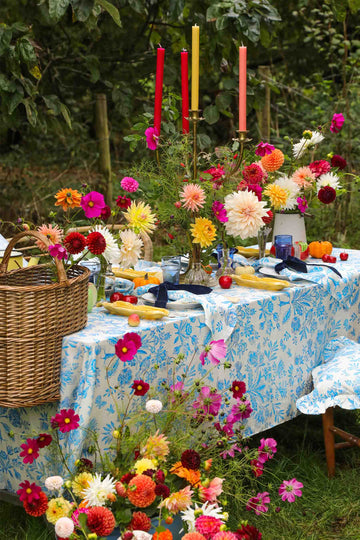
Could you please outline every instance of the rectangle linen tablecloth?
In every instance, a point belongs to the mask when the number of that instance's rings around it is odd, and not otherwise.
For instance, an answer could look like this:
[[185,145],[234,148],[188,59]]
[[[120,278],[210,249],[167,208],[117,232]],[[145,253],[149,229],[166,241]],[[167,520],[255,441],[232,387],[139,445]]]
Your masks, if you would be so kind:
[[[344,273],[349,276],[339,299],[333,290],[305,280],[279,292],[239,288],[211,293],[235,297],[236,302],[225,302],[226,316],[217,318],[213,331],[219,336],[223,330],[222,325],[226,322],[228,354],[227,358],[232,367],[219,375],[212,383],[220,389],[230,387],[234,379],[245,381],[253,412],[247,424],[246,434],[251,435],[263,431],[296,416],[296,399],[311,389],[311,370],[320,363],[322,348],[331,339],[344,334],[357,342],[360,335],[360,252],[349,250],[349,261],[335,265],[339,270],[347,268],[353,271]],[[63,341],[60,402],[31,408],[15,409],[0,408],[0,488],[15,492],[20,482],[26,479],[41,483],[46,476],[63,473],[61,463],[55,463],[50,451],[43,449],[39,458],[32,464],[24,465],[20,456],[20,446],[26,439],[48,431],[50,418],[60,409],[72,407],[80,416],[80,425],[98,431],[100,447],[107,450],[112,442],[112,433],[117,425],[116,412],[106,380],[106,366],[114,355],[114,345],[127,332],[134,330],[141,335],[142,345],[134,359],[126,364],[117,359],[112,362],[109,377],[111,384],[127,391],[135,379],[145,379],[154,390],[163,380],[167,379],[173,358],[182,351],[185,355],[184,364],[188,362],[196,349],[200,353],[212,337],[203,309],[179,313],[171,312],[172,317],[157,321],[141,321],[141,325],[135,329],[129,328],[126,318],[113,316],[97,308],[89,315],[87,327],[78,333],[65,337]],[[85,430],[71,431],[62,443],[64,452],[69,455],[70,463],[74,462],[88,446]],[[191,377],[196,378],[205,371],[199,362],[194,362],[191,369]],[[160,369],[152,369],[156,362]]]

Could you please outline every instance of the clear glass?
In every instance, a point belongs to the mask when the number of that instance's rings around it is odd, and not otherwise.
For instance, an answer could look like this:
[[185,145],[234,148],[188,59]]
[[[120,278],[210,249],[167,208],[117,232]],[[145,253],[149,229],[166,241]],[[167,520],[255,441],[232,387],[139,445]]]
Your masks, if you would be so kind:
[[234,269],[232,266],[232,260],[230,256],[230,250],[227,248],[223,248],[222,252],[222,256],[219,261],[220,266],[216,272],[216,278],[218,278],[224,275],[230,275],[235,273]]
[[180,273],[181,267],[181,256],[163,256],[161,263],[161,267],[163,274],[163,280],[174,284],[179,284]]
[[259,230],[258,235],[258,242],[259,254],[258,258],[261,259],[265,257],[266,251],[266,245],[268,236],[272,229],[268,227],[264,227]]
[[195,262],[184,276],[184,284],[203,285],[208,286],[209,282],[209,274],[205,271],[200,262]]
[[101,268],[99,277],[97,285],[97,302],[109,300],[111,296],[115,290],[115,281],[116,277],[112,271],[112,267],[111,263],[108,263],[102,256],[101,261]]

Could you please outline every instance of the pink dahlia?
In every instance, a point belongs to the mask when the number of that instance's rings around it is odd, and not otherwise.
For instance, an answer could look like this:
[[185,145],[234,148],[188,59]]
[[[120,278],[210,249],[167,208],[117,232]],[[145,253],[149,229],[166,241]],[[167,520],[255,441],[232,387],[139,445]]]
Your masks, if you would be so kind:
[[[61,242],[63,234],[63,230],[56,225],[54,227],[50,224],[44,224],[37,228],[38,232],[39,232],[47,238],[51,244],[58,244]],[[37,240],[36,243],[37,245],[42,251],[47,252],[48,248],[42,240]]]
[[183,203],[184,208],[191,211],[196,212],[201,209],[204,205],[205,199],[205,192],[201,187],[196,184],[190,183],[185,186],[180,194],[180,197]]
[[268,154],[268,155],[272,153],[272,152],[275,148],[274,146],[268,143],[261,141],[256,147],[255,154],[262,157]]
[[22,451],[20,454],[20,457],[23,457],[23,463],[28,463],[32,464],[34,460],[36,460],[39,456],[39,451],[38,453],[39,448],[36,439],[27,438],[26,443],[25,443],[21,445]]
[[259,453],[258,457],[258,461],[262,463],[265,463],[268,459],[272,459],[274,455],[277,451],[277,441],[272,438],[262,438],[260,441],[260,445],[258,448]]
[[230,389],[233,394],[233,397],[236,398],[241,398],[246,391],[246,386],[244,382],[235,380],[235,382],[234,380]]
[[192,405],[193,408],[197,410],[198,415],[201,417],[208,415],[216,416],[220,410],[221,404],[221,394],[217,394],[216,391],[211,390],[209,386],[205,386],[201,388],[199,393],[198,398]]
[[92,191],[81,198],[81,205],[87,218],[93,218],[100,217],[103,209],[106,205],[104,198],[102,194],[96,191]]
[[330,172],[331,168],[330,163],[325,160],[318,160],[311,163],[310,162],[309,169],[315,174],[316,178],[317,178],[323,174]]
[[17,495],[18,493],[21,502],[26,502],[31,503],[35,500],[39,499],[41,490],[41,487],[38,486],[34,483],[29,484],[31,483],[27,480],[19,484],[20,489],[18,490],[17,491]]
[[303,488],[303,484],[294,478],[288,481],[284,481],[281,485],[279,489],[279,494],[283,501],[287,501],[291,503],[295,501],[296,496],[301,497],[302,493],[301,489]]
[[124,177],[120,182],[122,189],[130,193],[136,192],[139,186],[139,184],[134,178],[130,177]]
[[51,418],[51,425],[53,428],[57,428],[63,433],[65,433],[78,428],[79,426],[79,422],[80,418],[78,414],[75,414],[75,411],[72,409],[63,409],[57,414]]
[[247,166],[245,166],[242,172],[245,181],[249,184],[256,184],[261,183],[263,178],[264,174],[261,168],[258,164],[254,163],[251,164]]
[[157,128],[150,127],[145,130],[145,132],[147,147],[151,150],[156,150],[158,146],[159,140],[159,133],[157,129]]
[[214,201],[214,202],[211,209],[214,216],[217,220],[223,223],[227,222],[228,220],[226,210],[224,206],[221,202],[217,201]]
[[88,514],[90,508],[84,507],[80,508],[78,508],[72,513],[71,518],[76,526],[79,526],[79,514]]
[[67,249],[60,244],[56,244],[48,247],[48,250],[50,254],[53,258],[57,258],[59,260],[65,259],[65,261],[68,257]]
[[204,365],[205,359],[208,358],[212,364],[216,365],[220,363],[220,360],[225,359],[227,351],[227,347],[224,340],[222,339],[215,341],[211,341],[209,345],[205,346],[205,350],[200,354],[200,360],[202,365]]
[[237,540],[237,536],[233,533],[229,531],[220,531],[211,539],[214,540]]
[[224,479],[216,477],[214,477],[206,487],[200,484],[199,489],[199,497],[201,501],[217,502],[217,497],[223,492],[222,486]]
[[333,116],[330,127],[330,131],[333,133],[339,133],[341,130],[343,126],[344,122],[344,117],[342,113],[335,113]]
[[261,186],[257,184],[251,184],[247,186],[247,189],[249,192],[253,192],[257,197],[260,202],[262,199],[262,191],[263,191]]
[[254,510],[254,511],[256,515],[261,515],[261,513],[264,513],[268,511],[268,507],[267,504],[270,503],[270,499],[269,494],[268,492],[264,492],[262,493],[258,493],[256,497],[251,497],[248,501],[246,507],[247,510]]
[[299,187],[306,188],[310,187],[313,183],[316,178],[316,176],[314,172],[313,173],[310,167],[301,167],[295,171],[291,178]]
[[207,515],[201,515],[195,519],[195,527],[197,531],[201,534],[208,540],[212,539],[216,533],[220,532],[220,528],[222,524],[221,520],[215,517]]

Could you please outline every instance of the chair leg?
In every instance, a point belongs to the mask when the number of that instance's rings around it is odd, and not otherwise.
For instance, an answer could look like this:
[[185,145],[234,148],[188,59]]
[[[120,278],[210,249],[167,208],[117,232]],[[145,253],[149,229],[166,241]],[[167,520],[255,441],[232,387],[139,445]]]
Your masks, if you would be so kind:
[[328,475],[329,477],[333,477],[335,474],[335,439],[334,434],[331,429],[333,426],[334,418],[333,407],[329,407],[322,416],[324,440],[326,456]]

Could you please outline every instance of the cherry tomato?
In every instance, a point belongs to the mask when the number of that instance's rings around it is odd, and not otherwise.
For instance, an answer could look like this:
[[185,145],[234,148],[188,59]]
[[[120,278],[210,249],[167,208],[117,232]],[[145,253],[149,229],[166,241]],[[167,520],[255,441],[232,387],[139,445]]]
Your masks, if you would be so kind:
[[322,261],[325,262],[331,262],[330,259],[330,255],[328,254],[324,254],[322,257]]
[[337,259],[335,256],[333,256],[329,255],[328,262],[331,263],[336,263]]
[[343,262],[344,261],[348,260],[348,253],[344,252],[341,252],[340,254],[340,258]]
[[122,293],[118,292],[114,292],[110,297],[110,302],[112,303],[118,301],[120,301],[124,300],[124,295]]

